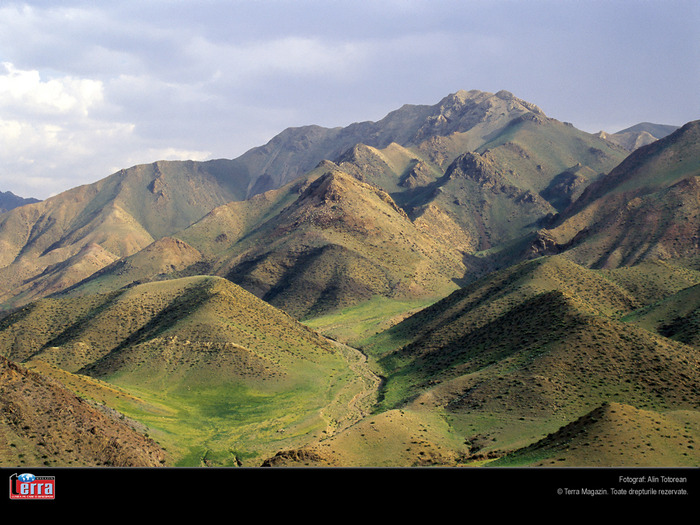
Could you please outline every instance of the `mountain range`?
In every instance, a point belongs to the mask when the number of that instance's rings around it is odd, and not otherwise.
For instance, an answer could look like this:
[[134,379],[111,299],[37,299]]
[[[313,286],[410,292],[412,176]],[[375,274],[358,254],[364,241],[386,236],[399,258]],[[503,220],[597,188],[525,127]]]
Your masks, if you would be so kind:
[[[4,357],[0,397],[5,431],[0,445],[0,464],[85,464],[205,466],[421,466],[426,465],[697,466],[700,459],[692,444],[700,432],[698,360],[700,120],[677,127],[644,123],[614,134],[583,132],[504,90],[494,94],[474,90],[452,93],[434,105],[405,105],[379,121],[334,128],[311,126],[286,129],[267,143],[231,160],[160,162],[123,169],[100,181],[0,213],[0,356]],[[10,393],[24,376],[107,417],[94,425],[97,435],[123,434],[121,455],[97,456],[88,448],[62,455],[60,448],[74,440],[75,420],[40,418],[37,399],[20,400]],[[57,446],[49,459],[33,440],[39,434]],[[131,446],[150,452],[125,457]],[[132,444],[145,438],[151,448]]]
[[26,204],[34,203],[40,201],[38,199],[30,198],[26,198],[20,197],[16,195],[9,191],[5,192],[0,191],[0,213],[2,213]]
[[678,128],[679,126],[663,125],[644,122],[613,133],[599,132],[598,135],[619,145],[630,151],[633,151],[640,147],[651,143],[670,134]]

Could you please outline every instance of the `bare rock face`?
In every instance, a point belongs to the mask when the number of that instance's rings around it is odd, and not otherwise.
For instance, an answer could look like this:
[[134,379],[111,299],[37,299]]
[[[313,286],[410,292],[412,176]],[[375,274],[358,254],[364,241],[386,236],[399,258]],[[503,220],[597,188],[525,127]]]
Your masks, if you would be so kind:
[[531,258],[548,255],[554,255],[561,252],[561,248],[554,237],[546,230],[538,230],[536,233],[525,254],[525,258]]
[[265,460],[261,466],[264,467],[284,467],[307,466],[333,466],[333,462],[328,458],[324,457],[313,451],[301,449],[289,450],[279,452],[274,456]]
[[509,92],[501,91],[495,94],[475,90],[469,91],[461,90],[444,98],[440,103],[436,105],[415,134],[411,142],[417,144],[434,136],[447,136],[453,133],[465,132],[479,125],[505,125],[509,121],[516,118],[535,118],[546,119],[545,115],[540,108],[535,105],[519,99]]
[[430,169],[425,162],[415,159],[415,160],[412,166],[402,178],[399,184],[402,187],[410,189],[414,189],[418,187],[422,187],[427,185],[432,181],[432,177],[430,175]]
[[165,193],[166,185],[164,178],[160,175],[155,178],[151,182],[148,187],[148,189],[151,193],[157,197],[165,197]]

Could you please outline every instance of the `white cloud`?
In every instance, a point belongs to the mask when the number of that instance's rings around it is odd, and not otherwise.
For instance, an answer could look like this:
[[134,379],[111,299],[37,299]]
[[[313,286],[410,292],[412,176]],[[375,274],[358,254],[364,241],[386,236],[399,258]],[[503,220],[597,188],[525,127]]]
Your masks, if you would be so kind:
[[80,116],[86,117],[90,108],[100,104],[103,99],[103,87],[102,82],[96,80],[75,78],[70,76],[42,81],[39,72],[35,70],[26,71],[17,69],[10,62],[2,62],[4,73],[0,70],[0,110],[4,113],[16,113],[28,115],[42,115],[49,116],[74,114]]
[[137,151],[141,146],[135,136],[133,123],[100,119],[94,115],[105,108],[104,87],[101,81],[71,76],[43,78],[38,70],[22,70],[5,61],[0,68],[0,187],[27,196],[42,198],[76,184],[93,181],[109,174],[94,171],[106,160],[117,162],[114,156],[121,157],[123,146]]

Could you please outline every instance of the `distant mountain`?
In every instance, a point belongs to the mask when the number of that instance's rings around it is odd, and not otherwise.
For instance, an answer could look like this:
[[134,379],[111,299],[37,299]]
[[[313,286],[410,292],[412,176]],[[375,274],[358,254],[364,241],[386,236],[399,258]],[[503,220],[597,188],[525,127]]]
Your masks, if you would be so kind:
[[[318,126],[308,126],[286,129],[265,145],[246,152],[237,159],[252,174],[257,174],[248,187],[248,196],[279,187],[312,169],[323,159],[334,160],[359,143],[375,148],[385,148],[393,143],[405,146],[417,146],[428,141],[436,141],[448,144],[454,140],[453,135],[468,134],[458,138],[457,150],[473,149],[483,144],[491,133],[504,127],[515,117],[530,114],[544,114],[537,106],[517,98],[507,91],[501,91],[495,94],[474,90],[458,92],[447,96],[435,105],[405,105],[376,122],[358,122],[345,127],[325,128]],[[449,163],[456,154],[449,151],[454,145],[447,150],[440,160],[441,164]]]
[[[287,129],[263,147],[253,149],[237,159],[202,162],[159,162],[125,169],[91,185],[84,186],[0,216],[0,302],[6,309],[72,286],[120,258],[129,257],[166,236],[175,236],[216,208],[232,202],[247,202],[235,206],[235,222],[251,231],[269,219],[253,208],[263,201],[255,198],[265,189],[277,189],[314,170],[323,162],[385,192],[419,229],[467,254],[492,248],[535,229],[539,221],[566,205],[589,183],[618,163],[626,154],[605,141],[545,116],[539,108],[504,91],[494,94],[477,91],[460,91],[431,106],[404,106],[377,122],[356,123],[344,128],[307,127]],[[231,246],[230,253],[242,253],[235,227],[224,232],[220,225],[216,247]],[[204,252],[202,234],[200,224],[199,241],[190,245]],[[364,296],[377,288],[376,284],[355,295]],[[241,267],[228,276],[250,274]],[[576,179],[563,184],[555,182],[568,176]],[[355,287],[347,283],[333,284],[347,289]],[[171,274],[175,267],[157,272]],[[188,233],[180,239],[189,243]]]
[[656,124],[644,122],[614,133],[599,132],[598,136],[621,146],[631,152],[642,146],[649,144],[668,135],[677,129],[679,126]]
[[565,208],[582,193],[585,187],[621,162],[628,153],[606,141],[545,116],[539,111],[516,116],[504,127],[491,130],[487,136],[480,136],[476,128],[465,132],[456,132],[446,137],[436,136],[415,147],[406,147],[395,144],[380,149],[359,144],[334,161],[340,168],[359,179],[384,189],[418,226],[445,240],[469,254],[484,251],[512,241],[538,228],[541,222]]
[[2,213],[27,204],[38,202],[40,200],[33,198],[26,198],[20,197],[16,195],[9,191],[5,192],[0,191],[0,213]]
[[631,133],[635,132],[637,133],[646,132],[658,139],[662,138],[676,131],[681,126],[658,124],[643,122],[617,132],[617,134],[626,133]]
[[[315,169],[348,174],[359,181],[383,190],[395,205],[392,213],[401,212],[413,223],[411,230],[417,229],[421,237],[434,239],[433,244],[447,254],[456,250],[462,253],[463,264],[457,266],[441,264],[443,268],[454,268],[440,274],[458,282],[478,276],[495,264],[492,259],[475,255],[516,239],[537,229],[540,222],[553,215],[581,193],[587,185],[618,164],[627,154],[603,140],[547,117],[537,108],[522,102],[504,92],[494,95],[460,92],[445,99],[439,107],[443,113],[453,115],[456,106],[470,108],[460,122],[470,124],[459,127],[444,116],[433,119],[442,123],[441,132],[427,138],[425,125],[404,144],[424,140],[417,145],[404,145],[393,142],[382,148],[358,142],[332,162],[326,161]],[[246,243],[261,251],[263,239],[272,246],[269,251],[279,257],[281,252],[266,226],[238,241],[207,218],[178,237],[203,251],[193,237],[194,230],[203,231],[204,226],[228,238],[221,246],[231,243],[231,253],[239,254]],[[251,271],[251,260],[237,257],[228,277],[267,300],[273,300],[271,292],[243,283]],[[362,246],[363,259],[388,262],[386,252],[359,241],[367,232],[355,231],[354,246]],[[378,292],[376,287],[372,292],[358,281],[342,280],[348,275],[343,271],[334,277],[333,286],[343,286],[367,297]],[[297,259],[298,263],[285,262],[286,272],[268,270],[259,274],[267,276],[277,275],[286,282],[297,277],[295,265],[308,266],[310,261]],[[357,222],[357,211],[345,215],[337,224]],[[567,176],[577,179],[577,183],[557,186],[555,182]],[[283,243],[296,236],[296,228],[287,228]],[[367,212],[366,223],[376,205],[356,208]],[[492,113],[499,115],[497,119],[472,120]],[[375,245],[387,247],[397,244],[383,240]],[[307,288],[308,295],[314,297],[317,284]],[[332,303],[320,303],[325,306],[315,311],[328,310]],[[517,108],[516,116],[504,111]],[[219,210],[217,217],[230,217]],[[253,263],[258,270],[262,259]],[[415,291],[424,286],[413,283]],[[399,275],[396,270],[388,273],[384,275]],[[474,96],[479,101],[474,111]],[[291,293],[297,302],[300,294]],[[364,270],[367,276],[377,272]],[[423,239],[418,245],[428,246]],[[271,210],[265,203],[261,209]]]
[[[417,172],[409,173],[415,169],[442,174],[457,157],[465,152],[488,151],[498,155],[505,170],[514,170],[527,163],[525,176],[536,186],[567,169],[583,164],[590,166],[594,177],[621,161],[628,152],[609,142],[548,117],[539,107],[516,97],[508,91],[493,93],[462,90],[447,96],[435,105],[405,105],[376,122],[361,122],[338,128],[325,128],[314,126],[286,129],[263,146],[251,149],[235,160],[252,176],[248,191],[248,196],[279,187],[313,169],[322,160],[363,164],[366,153],[379,155],[388,166],[377,166],[384,172],[381,179],[373,178],[380,173],[364,172],[363,176],[394,196],[394,190],[415,186]],[[432,177],[425,173],[421,177],[425,183]],[[548,144],[554,144],[550,152]]]
[[629,266],[650,258],[662,259],[697,258],[700,254],[700,218],[698,206],[700,199],[700,120],[687,124],[666,137],[636,150],[610,173],[589,185],[578,199],[559,215],[555,223],[541,234],[551,238],[545,252],[565,251],[568,257],[581,264],[599,268],[606,267]]
[[[117,259],[134,253],[161,238],[186,227],[218,205],[243,197],[242,184],[228,168],[230,161],[211,161],[206,163],[184,162],[159,162],[122,170],[96,183],[75,188],[41,202],[20,207],[0,216],[0,304],[21,304],[57,289],[55,284],[60,282],[62,287],[70,286]],[[46,284],[48,276],[55,285]]]

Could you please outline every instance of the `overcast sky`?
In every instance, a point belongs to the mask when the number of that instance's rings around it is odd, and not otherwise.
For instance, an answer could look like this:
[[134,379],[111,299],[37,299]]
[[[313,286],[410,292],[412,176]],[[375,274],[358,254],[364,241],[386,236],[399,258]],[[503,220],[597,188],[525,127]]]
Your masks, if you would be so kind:
[[508,91],[539,106],[548,115],[587,131],[616,131],[640,122],[680,125],[700,118],[700,3],[696,0],[373,0],[211,0],[11,1],[0,2],[0,190],[41,199],[75,186],[98,180],[122,168],[163,159],[233,158],[265,142],[287,127],[314,124],[332,127],[368,120],[376,121],[404,104],[433,104],[456,90]]

